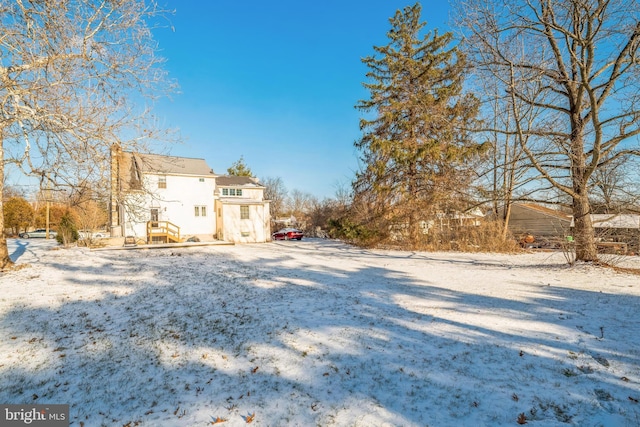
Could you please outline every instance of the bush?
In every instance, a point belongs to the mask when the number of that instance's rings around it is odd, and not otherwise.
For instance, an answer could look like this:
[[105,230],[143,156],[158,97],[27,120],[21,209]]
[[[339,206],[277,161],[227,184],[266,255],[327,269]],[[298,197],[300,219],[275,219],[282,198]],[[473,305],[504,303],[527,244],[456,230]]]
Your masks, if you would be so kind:
[[70,212],[67,211],[61,218],[58,225],[58,229],[56,239],[59,243],[68,246],[69,244],[77,242],[79,238],[79,234],[76,226],[71,216]]
[[328,221],[329,227],[329,235],[334,238],[338,238],[363,247],[371,247],[375,246],[380,242],[382,238],[379,232],[373,228],[362,224],[358,224],[346,217],[343,217],[338,219],[331,219]]
[[21,197],[13,197],[4,203],[3,207],[4,217],[4,224],[6,228],[11,228],[13,233],[16,234],[22,229],[26,231],[33,221],[34,215],[34,210],[27,200]]
[[516,239],[509,233],[504,240],[502,237],[502,231],[504,224],[500,221],[484,220],[478,225],[452,226],[438,230],[433,228],[426,237],[421,249],[432,251],[453,251],[476,252],[491,252],[508,253],[519,252],[521,249]]

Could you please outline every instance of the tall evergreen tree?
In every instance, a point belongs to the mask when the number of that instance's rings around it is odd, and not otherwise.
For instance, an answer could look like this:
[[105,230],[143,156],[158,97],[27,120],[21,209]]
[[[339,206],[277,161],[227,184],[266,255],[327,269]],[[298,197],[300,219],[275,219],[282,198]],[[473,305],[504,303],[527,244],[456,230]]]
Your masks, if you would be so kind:
[[419,222],[427,219],[440,210],[445,210],[451,201],[456,190],[464,180],[464,162],[482,147],[472,143],[467,130],[475,120],[478,108],[477,100],[473,96],[462,94],[464,59],[455,47],[450,47],[453,37],[450,32],[440,36],[437,31],[422,34],[425,23],[420,21],[421,5],[417,3],[398,11],[390,20],[391,30],[387,33],[389,44],[374,48],[375,54],[364,58],[363,62],[369,69],[364,87],[370,91],[370,99],[359,101],[356,107],[365,113],[359,124],[364,135],[354,144],[362,153],[363,169],[358,173],[354,185],[356,197],[373,200],[379,216],[384,217],[384,222],[408,225],[410,246],[418,246],[420,233]]
[[240,159],[233,163],[227,170],[228,175],[235,176],[242,176],[253,177],[253,174],[250,168],[245,164],[243,156],[241,156]]

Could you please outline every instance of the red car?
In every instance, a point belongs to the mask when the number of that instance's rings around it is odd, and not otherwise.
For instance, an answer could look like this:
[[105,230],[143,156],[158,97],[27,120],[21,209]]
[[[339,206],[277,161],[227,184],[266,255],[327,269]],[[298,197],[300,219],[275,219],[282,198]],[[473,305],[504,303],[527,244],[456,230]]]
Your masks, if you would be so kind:
[[303,232],[299,230],[292,228],[285,228],[273,233],[272,236],[273,240],[301,240],[303,236]]

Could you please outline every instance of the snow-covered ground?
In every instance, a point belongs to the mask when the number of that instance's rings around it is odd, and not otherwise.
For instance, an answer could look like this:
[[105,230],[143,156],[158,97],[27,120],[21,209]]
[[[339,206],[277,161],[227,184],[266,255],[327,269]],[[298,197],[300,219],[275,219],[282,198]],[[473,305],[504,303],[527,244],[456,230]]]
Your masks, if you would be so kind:
[[[336,241],[311,239],[263,244],[142,250],[90,251],[85,248],[57,249],[52,242],[29,240],[10,241],[10,251],[19,263],[31,266],[0,275],[0,403],[70,404],[71,426],[203,426],[226,419],[222,426],[258,425],[271,426],[514,426],[521,422],[533,426],[639,426],[640,414],[640,277],[591,266],[568,267],[562,254],[542,253],[516,255],[394,252],[357,249]],[[626,265],[640,269],[640,257],[630,258]]]

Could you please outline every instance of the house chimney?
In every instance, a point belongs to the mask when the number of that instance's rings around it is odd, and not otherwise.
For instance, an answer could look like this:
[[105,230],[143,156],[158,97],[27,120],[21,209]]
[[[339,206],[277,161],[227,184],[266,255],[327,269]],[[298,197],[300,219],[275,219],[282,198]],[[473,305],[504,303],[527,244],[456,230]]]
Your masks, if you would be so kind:
[[118,201],[120,196],[120,168],[122,153],[121,144],[115,143],[111,145],[110,184],[110,233],[111,237],[120,237],[122,233],[120,214],[120,205]]

